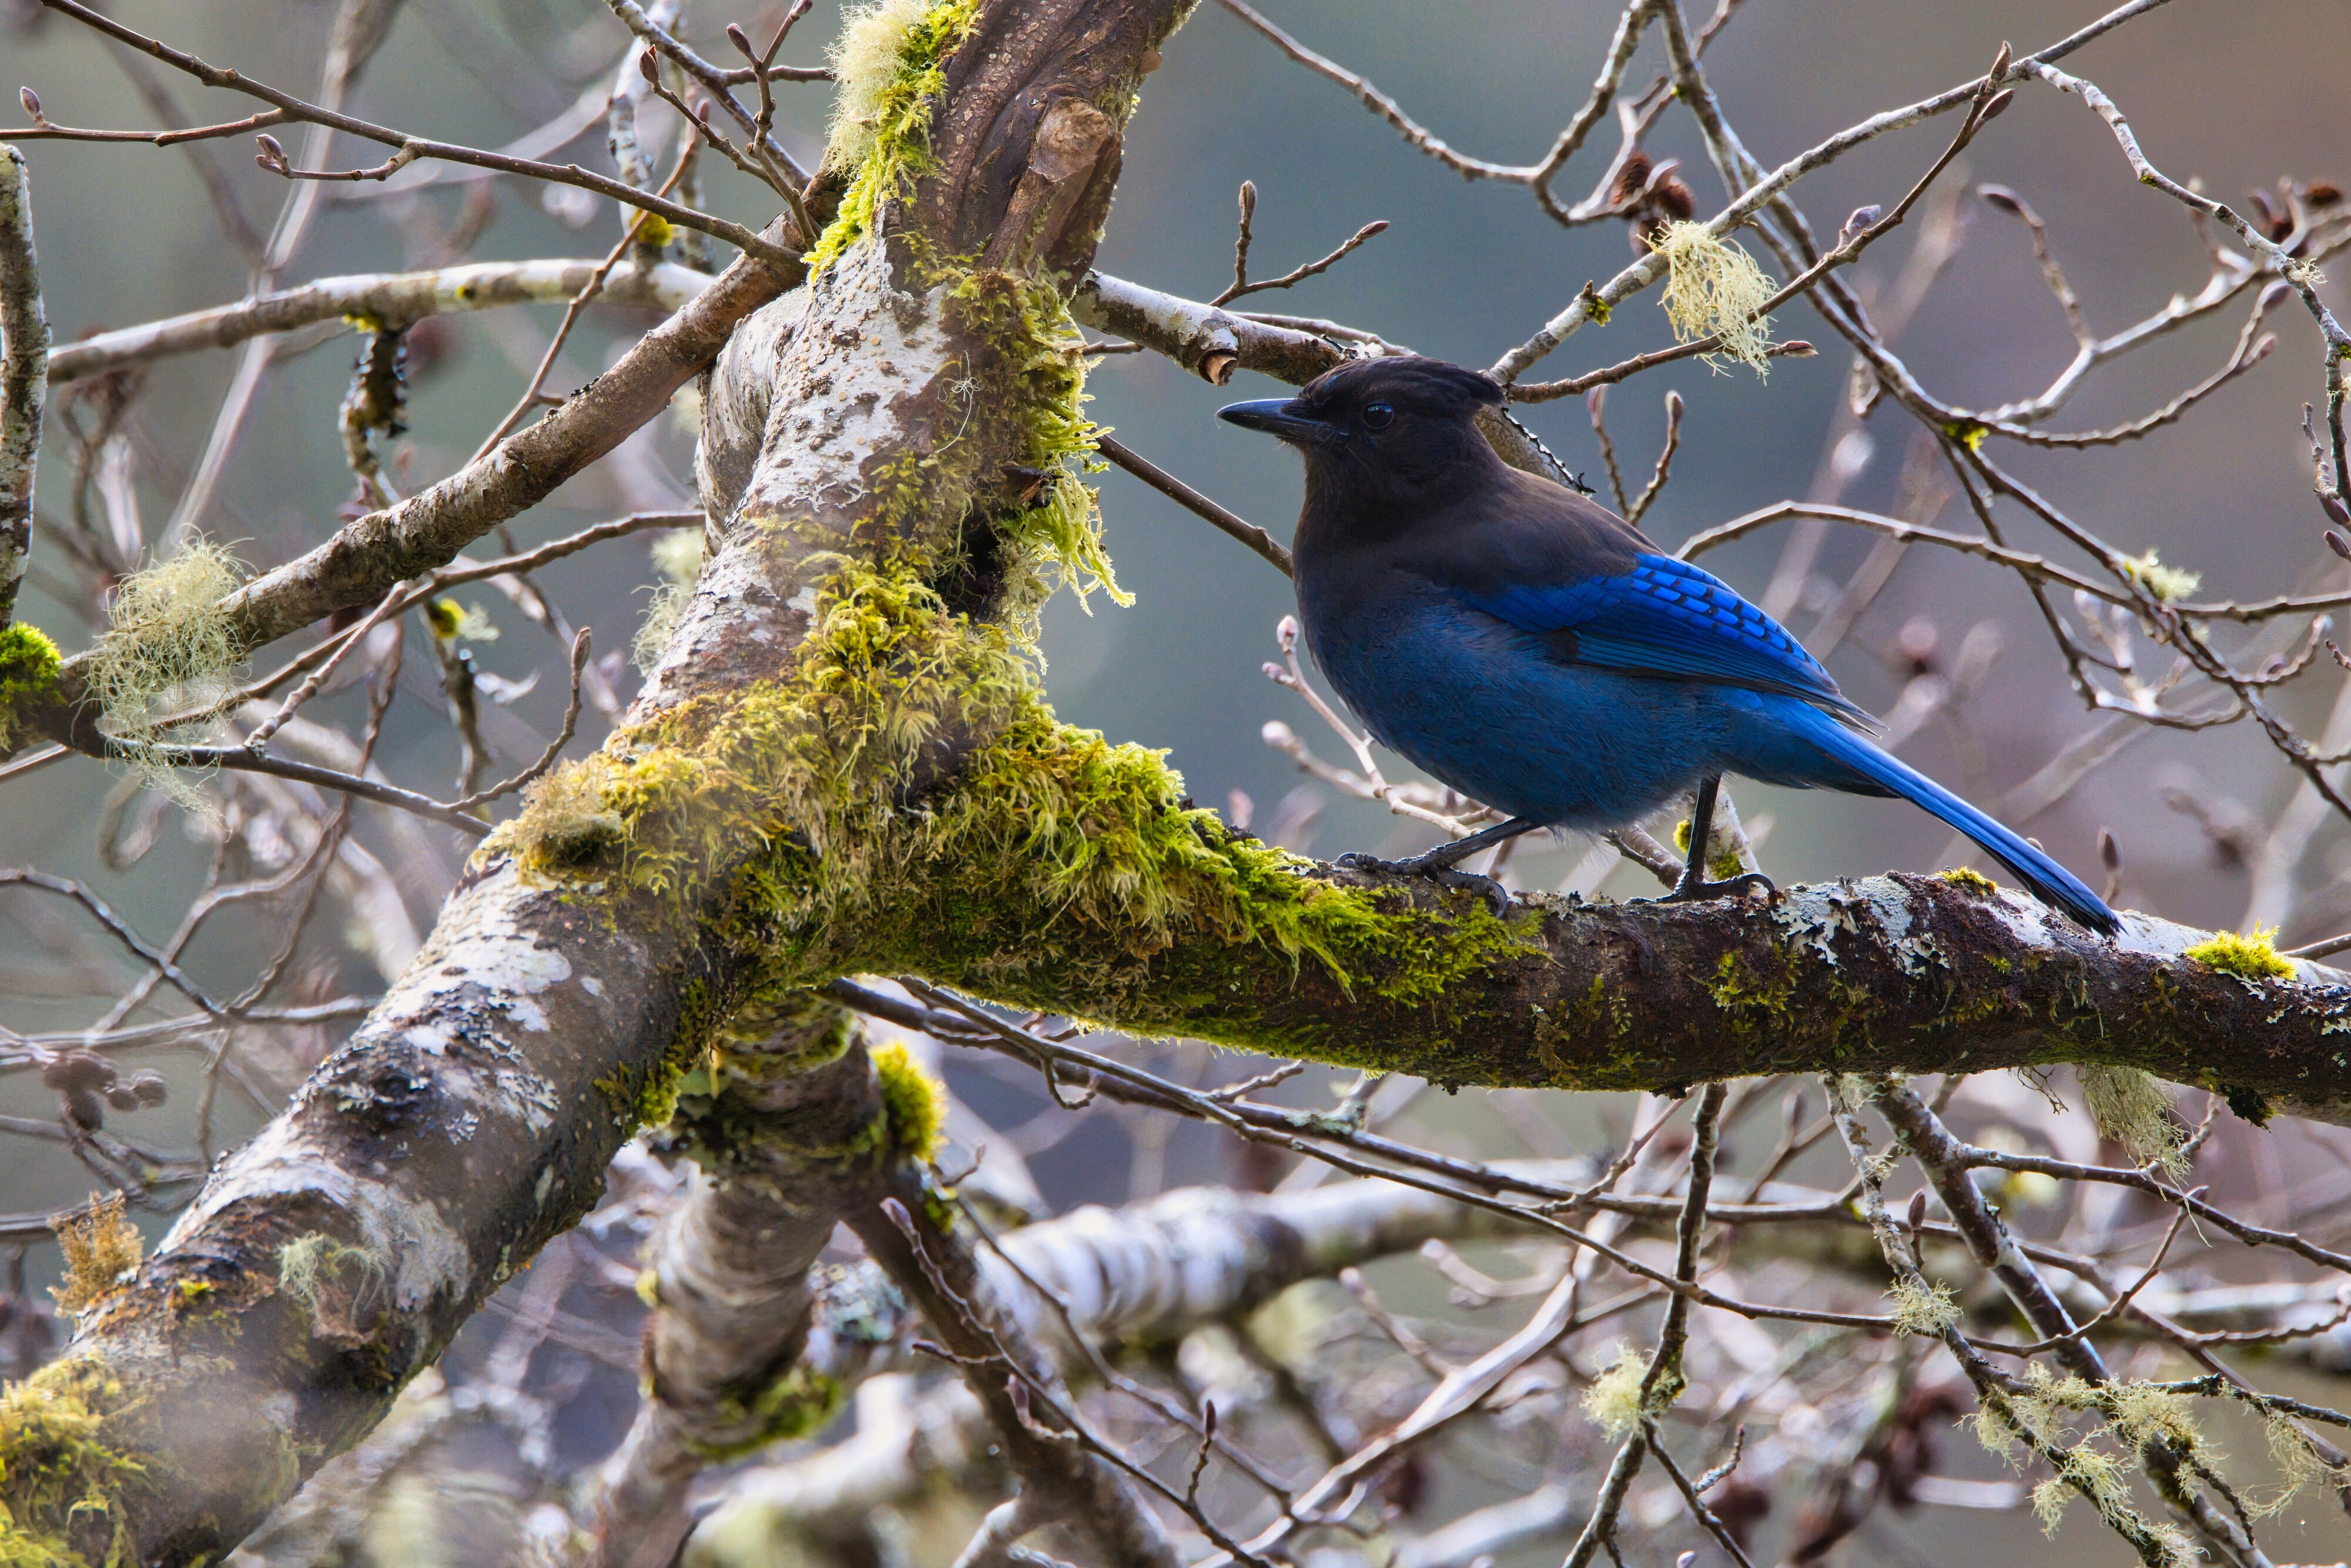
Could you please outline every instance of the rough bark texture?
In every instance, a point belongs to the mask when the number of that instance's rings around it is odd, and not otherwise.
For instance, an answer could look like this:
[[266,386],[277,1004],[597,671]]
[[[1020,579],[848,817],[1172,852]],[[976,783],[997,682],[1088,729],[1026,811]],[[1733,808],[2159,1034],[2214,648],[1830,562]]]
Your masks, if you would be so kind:
[[[82,1321],[69,1354],[16,1395],[3,1424],[13,1528],[101,1560],[119,1550],[152,1563],[194,1563],[230,1547],[323,1459],[356,1441],[496,1284],[592,1205],[615,1147],[641,1120],[667,1118],[681,1072],[756,988],[752,956],[712,933],[758,839],[755,829],[715,863],[677,864],[670,880],[614,890],[595,875],[552,877],[505,857],[478,863],[444,909],[434,937],[384,1001],[268,1130],[226,1160],[152,1260]],[[934,453],[969,419],[950,382],[1006,355],[952,300],[949,282],[901,288],[891,263],[932,236],[913,226],[904,247],[864,235],[831,271],[813,312],[830,329],[793,337],[779,386],[750,506],[706,578],[669,657],[610,748],[622,758],[669,720],[695,728],[755,685],[786,674],[816,602],[811,559],[877,554],[901,534],[937,540],[965,534],[967,515],[1018,510],[1026,480],[1000,470],[1030,455],[1015,411],[970,433],[962,484],[908,497],[886,485],[892,465]],[[244,590],[231,608],[253,644],[378,594],[538,498],[585,460],[577,412],[623,396],[648,416],[710,359],[735,324],[786,282],[741,263],[592,388],[471,475],[370,520]],[[949,61],[956,79],[997,107],[961,114],[930,139],[940,165],[963,171],[951,234],[991,234],[1019,189],[1029,145],[1056,103],[1131,102],[1142,61],[1179,19],[1176,0],[1102,0],[1037,15],[1018,3],[989,5]],[[1083,266],[1106,198],[1114,134],[1087,165],[1063,171],[1082,199],[1051,203],[1023,250]],[[42,1508],[16,1482],[45,1445],[69,1444],[112,1509]],[[1005,588],[958,559],[954,591],[983,614]],[[1018,280],[981,277],[977,289],[996,303]],[[633,428],[607,407],[599,429]],[[71,681],[48,716],[63,725]]]
[[[326,277],[236,302],[85,338],[51,353],[48,380],[53,386],[169,356],[231,347],[254,339],[352,316],[395,328],[434,316],[535,302],[567,302],[587,287],[601,262],[583,259],[537,259],[518,262],[478,263],[420,272]],[[595,298],[598,304],[677,311],[710,285],[710,275],[689,267],[664,263],[648,267],[623,265],[612,270]]]
[[[35,472],[49,372],[50,333],[42,304],[30,203],[30,182],[25,161],[16,147],[0,143],[0,628],[7,627],[29,554]],[[5,745],[8,726],[5,709],[0,709],[0,745]]]
[[[104,1558],[180,1563],[219,1554],[326,1457],[351,1444],[507,1273],[590,1207],[620,1140],[705,1088],[739,1015],[844,972],[914,973],[1059,1012],[1459,1082],[1633,1089],[1785,1070],[1967,1071],[2064,1061],[2120,1062],[2225,1089],[2251,1114],[2274,1107],[2351,1120],[2351,985],[2308,964],[2271,980],[2219,972],[2181,955],[2197,934],[2134,915],[2119,943],[2098,942],[2017,898],[1923,877],[1798,889],[1776,904],[1630,907],[1526,900],[1502,921],[1474,898],[1313,865],[1227,831],[1154,753],[1059,725],[1036,685],[1029,632],[1044,588],[1102,564],[1064,460],[1084,444],[1061,281],[1085,276],[1144,64],[1186,9],[1180,0],[947,0],[929,12],[896,87],[934,110],[927,136],[880,140],[847,191],[804,299],[774,304],[722,372],[704,465],[716,554],[647,690],[597,758],[552,776],[475,861],[423,952],[352,1038],[254,1143],[227,1158],[152,1260],[83,1319],[73,1350],[0,1408],[8,1526]],[[485,464],[246,587],[231,605],[252,643],[377,596],[535,499],[655,411],[784,280],[739,264],[607,376]],[[58,1464],[110,1506],[71,1512],[23,1489]],[[896,1229],[866,1228],[877,1250],[914,1268]],[[65,734],[71,677],[46,716]]]

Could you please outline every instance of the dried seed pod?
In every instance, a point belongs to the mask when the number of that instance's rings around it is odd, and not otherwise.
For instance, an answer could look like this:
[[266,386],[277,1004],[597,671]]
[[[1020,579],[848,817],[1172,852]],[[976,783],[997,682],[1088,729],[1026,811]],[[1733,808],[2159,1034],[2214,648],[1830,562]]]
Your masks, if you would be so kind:
[[48,1087],[68,1093],[78,1091],[104,1091],[116,1082],[118,1071],[110,1060],[90,1051],[73,1050],[59,1052],[40,1069],[41,1081]]
[[94,1132],[103,1128],[105,1113],[105,1101],[98,1092],[88,1089],[76,1089],[62,1094],[63,1108],[66,1118],[83,1131]]
[[131,1075],[124,1084],[134,1096],[138,1104],[144,1109],[165,1104],[169,1093],[168,1083],[161,1073],[152,1071],[142,1071]]
[[105,1092],[104,1098],[110,1107],[119,1112],[128,1113],[140,1109],[140,1101],[135,1093],[127,1083],[118,1083]]
[[2340,204],[2344,199],[2344,190],[2333,182],[2318,181],[2306,185],[2304,194],[2305,202],[2314,208],[2327,208]]
[[1654,167],[1653,161],[1644,152],[1636,149],[1627,153],[1606,194],[1606,201],[1613,206],[1622,205],[1639,194],[1646,183]]
[[1688,185],[1676,174],[1667,173],[1657,183],[1652,194],[1655,206],[1672,220],[1686,221],[1693,216],[1696,209],[1696,200]]

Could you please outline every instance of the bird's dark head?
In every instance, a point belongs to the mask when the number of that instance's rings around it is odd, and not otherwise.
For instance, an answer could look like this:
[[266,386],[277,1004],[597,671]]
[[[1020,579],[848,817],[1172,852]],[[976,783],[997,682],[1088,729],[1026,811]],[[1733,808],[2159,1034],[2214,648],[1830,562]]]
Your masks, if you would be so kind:
[[1270,434],[1306,455],[1310,505],[1326,489],[1395,495],[1445,482],[1466,462],[1479,465],[1497,461],[1474,423],[1479,409],[1503,402],[1500,384],[1480,372],[1416,355],[1356,361],[1318,377],[1293,398],[1254,401],[1228,405],[1217,415],[1228,423]]

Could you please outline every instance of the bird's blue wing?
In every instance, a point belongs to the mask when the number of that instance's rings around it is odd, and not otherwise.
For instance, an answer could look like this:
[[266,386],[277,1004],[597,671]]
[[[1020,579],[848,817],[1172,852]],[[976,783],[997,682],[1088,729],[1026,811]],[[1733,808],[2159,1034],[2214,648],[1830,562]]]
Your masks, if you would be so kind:
[[1549,640],[1564,661],[1665,678],[1715,682],[1796,696],[1849,719],[1868,723],[1869,716],[1844,695],[1823,666],[1778,623],[1710,573],[1672,557],[1645,552],[1629,571],[1552,585],[1516,583],[1488,588],[1463,596],[1472,607]]

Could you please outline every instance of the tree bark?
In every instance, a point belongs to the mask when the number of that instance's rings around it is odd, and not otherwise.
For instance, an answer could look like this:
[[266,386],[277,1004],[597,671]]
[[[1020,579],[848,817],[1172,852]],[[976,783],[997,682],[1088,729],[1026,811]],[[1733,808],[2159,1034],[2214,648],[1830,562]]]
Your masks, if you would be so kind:
[[[1525,899],[1502,921],[1474,899],[1297,860],[1225,830],[1154,753],[1059,725],[1035,685],[1030,631],[1044,589],[1102,565],[1065,460],[1084,446],[1061,287],[1085,276],[1118,167],[1120,124],[1184,0],[942,0],[904,81],[941,80],[926,140],[877,145],[856,172],[802,299],[770,304],[720,370],[702,464],[716,555],[647,689],[597,758],[553,776],[475,859],[415,963],[276,1122],[224,1163],[152,1260],[82,1319],[73,1349],[0,1408],[0,1492],[18,1532],[100,1559],[191,1563],[225,1551],[325,1458],[357,1440],[495,1287],[592,1205],[613,1150],[640,1123],[667,1121],[688,1072],[707,1068],[737,1015],[846,972],[915,973],[995,998],[1162,1032],[1467,1083],[1663,1089],[1753,1071],[1967,1071],[2068,1061],[2119,1062],[2229,1091],[2234,1104],[2351,1120],[2351,986],[2315,966],[2250,979],[2181,956],[2199,934],[2133,915],[2120,942],[2097,941],[2020,898],[1909,876],[1795,890],[1778,903],[1639,907]],[[614,371],[490,461],[249,585],[231,605],[253,643],[373,597],[554,487],[531,439],[563,464],[594,455],[569,413],[657,411],[744,316],[789,281],[740,263]],[[68,1511],[19,1479],[61,1464],[108,1506]],[[58,734],[74,723],[70,677],[45,717]]]

